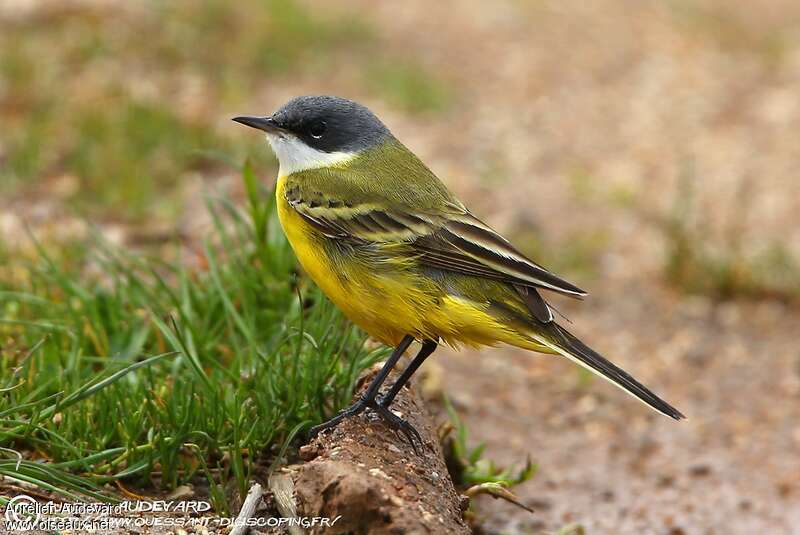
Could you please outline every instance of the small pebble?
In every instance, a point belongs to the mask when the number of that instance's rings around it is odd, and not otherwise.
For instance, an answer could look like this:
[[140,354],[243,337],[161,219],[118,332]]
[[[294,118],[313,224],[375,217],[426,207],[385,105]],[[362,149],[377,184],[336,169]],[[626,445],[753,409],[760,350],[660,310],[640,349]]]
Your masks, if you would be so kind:
[[710,475],[711,471],[712,471],[710,466],[702,464],[698,464],[691,467],[689,471],[690,475],[694,477],[704,477]]
[[373,468],[369,470],[370,475],[377,477],[380,477],[384,479],[392,481],[391,480],[392,478],[388,476],[385,472],[378,468]]
[[308,444],[300,447],[299,452],[299,456],[302,460],[307,461],[313,460],[315,458],[319,455],[319,452],[315,445]]

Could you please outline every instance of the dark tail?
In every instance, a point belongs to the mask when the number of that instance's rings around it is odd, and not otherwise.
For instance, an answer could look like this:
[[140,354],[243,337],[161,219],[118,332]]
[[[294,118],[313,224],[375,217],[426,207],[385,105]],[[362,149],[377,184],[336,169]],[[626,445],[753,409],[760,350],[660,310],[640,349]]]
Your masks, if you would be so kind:
[[544,327],[538,326],[542,335],[536,337],[542,343],[546,345],[556,352],[572,360],[637,398],[657,411],[676,420],[686,418],[682,413],[660,398],[626,372],[609,361],[586,345],[565,329],[555,323],[551,322]]

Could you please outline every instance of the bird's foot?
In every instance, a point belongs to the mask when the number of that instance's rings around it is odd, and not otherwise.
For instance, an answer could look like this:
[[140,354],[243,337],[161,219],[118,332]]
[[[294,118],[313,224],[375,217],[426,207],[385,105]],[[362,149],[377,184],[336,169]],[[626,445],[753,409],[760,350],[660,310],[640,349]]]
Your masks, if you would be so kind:
[[340,412],[330,419],[318,425],[311,428],[309,432],[309,438],[313,438],[322,431],[335,428],[337,425],[345,419],[359,414],[369,407],[370,405],[374,405],[374,400],[368,400],[364,398],[359,398],[354,404]]
[[334,428],[345,419],[358,415],[368,409],[373,412],[383,420],[389,428],[403,435],[412,447],[416,455],[420,453],[417,447],[417,443],[422,446],[423,442],[419,432],[410,424],[389,410],[380,400],[359,398],[355,403],[327,421],[312,428],[309,432],[309,437],[312,438],[323,431]]
[[399,416],[394,413],[388,408],[378,402],[369,408],[378,415],[386,423],[388,427],[403,435],[409,443],[416,454],[419,455],[419,451],[417,448],[417,443],[423,447],[423,441],[418,431],[410,424]]

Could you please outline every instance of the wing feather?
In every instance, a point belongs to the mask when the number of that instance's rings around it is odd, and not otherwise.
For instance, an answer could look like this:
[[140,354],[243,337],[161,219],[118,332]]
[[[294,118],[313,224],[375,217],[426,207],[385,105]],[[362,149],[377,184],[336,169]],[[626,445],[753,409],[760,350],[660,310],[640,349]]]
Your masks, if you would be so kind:
[[431,267],[484,278],[508,282],[514,286],[536,318],[544,322],[552,321],[553,316],[546,302],[538,292],[537,287],[579,298],[585,296],[586,292],[561,278],[529,259],[498,233],[465,210],[452,206],[453,212],[440,214],[416,213],[412,210],[387,210],[378,203],[351,204],[319,193],[303,196],[302,188],[295,186],[286,190],[286,200],[307,222],[329,237],[361,244],[407,242],[417,254],[420,262]]
[[461,251],[504,274],[535,286],[578,297],[582,297],[586,295],[585,291],[555,275],[527,258],[497,233],[490,229],[461,225],[453,229],[453,222],[448,222],[442,232],[445,240]]

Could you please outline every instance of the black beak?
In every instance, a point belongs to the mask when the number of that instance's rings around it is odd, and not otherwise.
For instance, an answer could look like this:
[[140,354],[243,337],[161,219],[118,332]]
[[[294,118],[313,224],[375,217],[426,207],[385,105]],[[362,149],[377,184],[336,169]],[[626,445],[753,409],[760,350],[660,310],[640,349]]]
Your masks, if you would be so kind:
[[234,121],[250,127],[258,129],[267,132],[278,132],[284,130],[270,117],[242,116],[231,119]]

